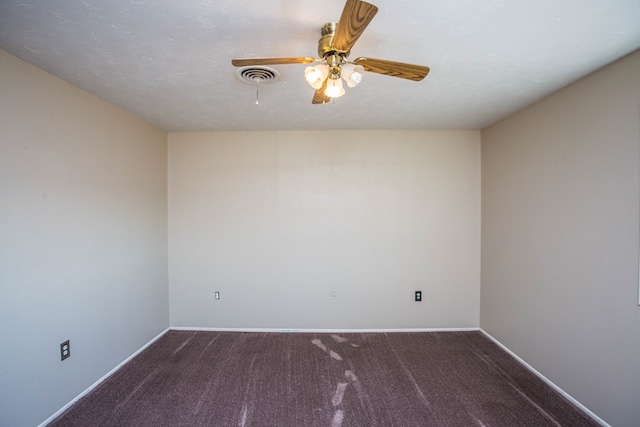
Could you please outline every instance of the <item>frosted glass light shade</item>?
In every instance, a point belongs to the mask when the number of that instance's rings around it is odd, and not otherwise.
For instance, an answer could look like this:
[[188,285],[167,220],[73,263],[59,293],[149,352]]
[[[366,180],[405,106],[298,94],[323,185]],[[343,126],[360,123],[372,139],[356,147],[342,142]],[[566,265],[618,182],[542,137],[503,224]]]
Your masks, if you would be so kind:
[[329,75],[329,66],[326,64],[319,64],[312,67],[306,67],[305,72],[305,78],[309,85],[315,89],[320,89],[324,81]]
[[326,96],[334,98],[339,97],[345,94],[345,91],[342,82],[341,78],[329,78],[327,82],[327,86],[324,93]]
[[341,75],[349,87],[352,88],[358,85],[361,81],[363,76],[364,70],[363,66],[350,63],[346,63],[341,66]]

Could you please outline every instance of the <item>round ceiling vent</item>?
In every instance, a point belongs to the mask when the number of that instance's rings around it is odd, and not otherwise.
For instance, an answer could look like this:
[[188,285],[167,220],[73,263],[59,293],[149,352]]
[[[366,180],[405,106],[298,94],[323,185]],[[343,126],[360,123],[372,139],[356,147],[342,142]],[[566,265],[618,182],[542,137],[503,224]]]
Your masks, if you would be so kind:
[[279,77],[279,73],[275,70],[271,68],[262,66],[248,66],[239,68],[236,72],[236,76],[240,81],[254,85],[258,83],[262,84],[265,83],[272,83],[276,81]]

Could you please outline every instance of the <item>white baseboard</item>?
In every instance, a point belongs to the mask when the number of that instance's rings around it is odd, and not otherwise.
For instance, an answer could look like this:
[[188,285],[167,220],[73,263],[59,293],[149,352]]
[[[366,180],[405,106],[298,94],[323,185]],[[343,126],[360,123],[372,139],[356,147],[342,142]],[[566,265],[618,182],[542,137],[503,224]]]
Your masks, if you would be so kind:
[[389,333],[402,332],[406,333],[423,332],[460,332],[479,331],[479,327],[459,328],[415,328],[393,329],[321,329],[289,328],[219,328],[197,327],[170,327],[170,330],[183,331],[201,331],[224,332],[248,332],[271,333]]
[[534,368],[498,340],[482,329],[479,329],[486,337],[496,344],[542,380],[572,403],[583,411],[595,421],[604,427],[611,427],[611,426],[582,404]]
[[37,426],[40,427],[44,427],[59,416],[71,406],[94,389],[117,371],[123,366],[143,351],[171,329],[167,328],[127,358],[94,383],[81,393]]

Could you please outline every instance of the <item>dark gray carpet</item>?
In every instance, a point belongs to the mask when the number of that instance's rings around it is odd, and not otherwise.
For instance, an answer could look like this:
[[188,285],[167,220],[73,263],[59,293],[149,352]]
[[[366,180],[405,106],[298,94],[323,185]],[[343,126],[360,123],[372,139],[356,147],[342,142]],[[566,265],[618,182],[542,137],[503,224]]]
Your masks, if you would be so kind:
[[251,426],[306,427],[399,426],[593,426],[597,424],[479,332],[310,334],[306,333],[250,333],[170,331],[55,420],[50,426]]

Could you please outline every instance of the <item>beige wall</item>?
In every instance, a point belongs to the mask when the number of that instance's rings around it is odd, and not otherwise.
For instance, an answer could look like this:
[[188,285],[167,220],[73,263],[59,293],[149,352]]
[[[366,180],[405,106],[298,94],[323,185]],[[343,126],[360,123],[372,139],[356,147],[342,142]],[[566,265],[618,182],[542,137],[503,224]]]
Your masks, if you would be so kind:
[[637,426],[640,419],[640,309],[638,302],[639,147],[640,139],[640,53],[635,53],[491,127],[482,131],[482,254],[481,327],[606,421],[616,426]]
[[[321,131],[317,132],[181,133],[169,134],[169,270],[172,326],[232,328],[299,328],[324,329],[347,328],[446,328],[477,327],[479,322],[480,192],[480,132],[433,132]],[[413,301],[414,290],[423,290],[423,303]],[[221,291],[221,301],[214,301],[214,291]]]
[[[2,340],[2,363],[0,369],[0,426],[36,426],[51,415],[168,326],[166,183],[166,134],[98,99],[0,50],[0,336]],[[59,357],[59,343],[71,339],[72,356],[62,363]]]

